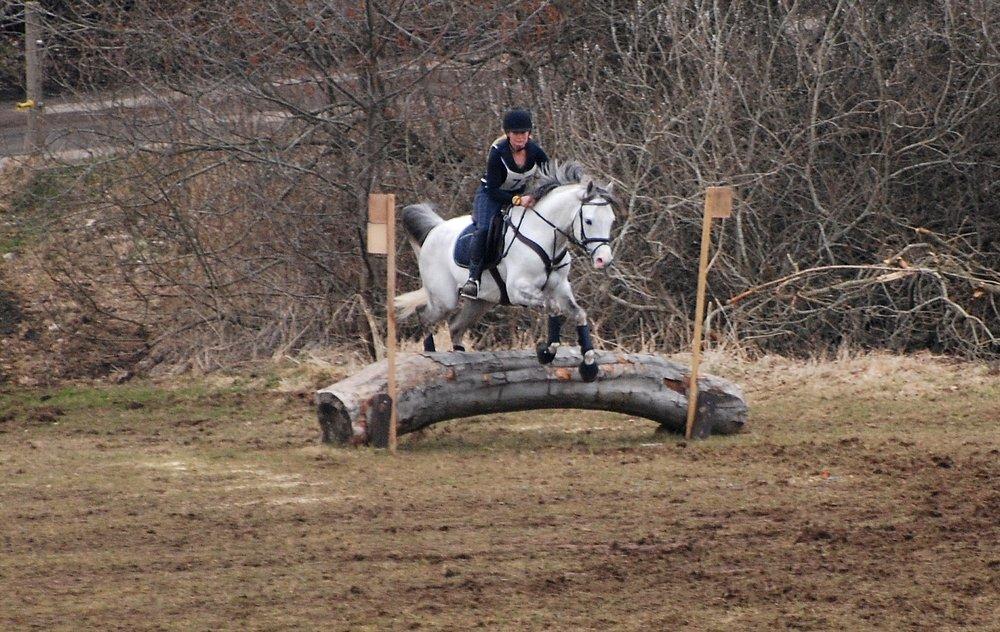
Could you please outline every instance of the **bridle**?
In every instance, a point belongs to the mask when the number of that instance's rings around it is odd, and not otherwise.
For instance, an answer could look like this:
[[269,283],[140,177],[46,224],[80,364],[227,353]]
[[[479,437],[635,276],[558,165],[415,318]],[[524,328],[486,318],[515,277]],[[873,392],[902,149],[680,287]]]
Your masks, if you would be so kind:
[[[528,209],[553,229],[553,243],[551,256],[546,249],[526,236],[521,232],[520,227],[528,213],[524,212],[516,225],[511,220],[508,214],[504,222],[514,231],[515,238],[525,244],[541,259],[546,271],[546,279],[543,288],[548,284],[549,277],[553,271],[569,266],[569,262],[561,263],[568,252],[568,248],[556,253],[557,235],[561,234],[572,244],[581,248],[592,258],[594,253],[599,246],[610,242],[611,238],[595,237],[587,237],[583,215],[583,207],[588,205],[595,206],[613,206],[612,201],[591,202],[594,198],[603,197],[601,193],[582,200],[576,216],[571,225],[579,219],[581,240],[572,235],[554,224],[532,207]],[[501,254],[501,259],[506,257],[514,242],[512,239],[505,251]],[[591,248],[590,244],[600,244]]]
[[601,245],[610,243],[611,237],[587,237],[585,229],[585,223],[583,217],[583,208],[585,205],[596,206],[613,206],[612,202],[606,199],[599,202],[591,202],[589,199],[581,201],[577,216],[580,222],[580,232],[582,240],[576,240],[571,237],[571,242],[581,247],[592,257],[594,253],[599,246],[596,246],[592,249],[587,247],[590,243],[596,243]]
[[[554,230],[553,241],[553,252],[555,249],[555,233],[561,234],[572,244],[579,247],[591,257],[598,247],[611,242],[611,237],[589,237],[586,235],[585,224],[583,216],[583,208],[588,205],[593,206],[613,206],[612,202],[606,199],[599,202],[590,201],[603,196],[599,194],[583,200],[582,200],[579,208],[573,223],[579,220],[581,239],[577,239],[574,235],[565,231],[554,224],[532,207],[531,211]],[[595,243],[600,245],[591,248],[588,246]]]

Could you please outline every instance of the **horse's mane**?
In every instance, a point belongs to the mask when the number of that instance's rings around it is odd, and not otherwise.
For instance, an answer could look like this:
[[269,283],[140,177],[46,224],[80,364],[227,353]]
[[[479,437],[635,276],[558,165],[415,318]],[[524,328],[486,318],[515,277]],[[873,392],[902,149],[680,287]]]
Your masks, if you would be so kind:
[[583,167],[579,162],[573,161],[562,163],[558,161],[550,161],[540,168],[533,177],[531,195],[537,199],[541,198],[559,186],[582,182],[585,176]]
[[[589,180],[584,171],[582,164],[576,161],[561,162],[553,160],[547,163],[536,172],[531,182],[532,187],[530,195],[535,198],[540,199],[557,187],[569,184],[583,183]],[[594,194],[612,198],[611,193],[594,182]]]

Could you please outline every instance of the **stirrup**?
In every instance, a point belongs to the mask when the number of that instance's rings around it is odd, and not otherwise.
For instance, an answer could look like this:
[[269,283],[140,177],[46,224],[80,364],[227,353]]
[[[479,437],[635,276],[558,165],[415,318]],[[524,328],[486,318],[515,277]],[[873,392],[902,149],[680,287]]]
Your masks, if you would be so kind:
[[472,299],[478,299],[478,296],[480,285],[478,280],[470,278],[460,289],[459,294],[462,297]]

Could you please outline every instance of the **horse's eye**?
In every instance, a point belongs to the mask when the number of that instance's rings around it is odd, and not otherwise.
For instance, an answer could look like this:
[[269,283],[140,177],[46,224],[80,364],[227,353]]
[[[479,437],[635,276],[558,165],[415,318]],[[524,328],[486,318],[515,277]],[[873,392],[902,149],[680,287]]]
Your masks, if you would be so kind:
[[593,223],[593,221],[589,219],[587,219],[586,221],[585,219],[585,224],[588,225],[592,225]]

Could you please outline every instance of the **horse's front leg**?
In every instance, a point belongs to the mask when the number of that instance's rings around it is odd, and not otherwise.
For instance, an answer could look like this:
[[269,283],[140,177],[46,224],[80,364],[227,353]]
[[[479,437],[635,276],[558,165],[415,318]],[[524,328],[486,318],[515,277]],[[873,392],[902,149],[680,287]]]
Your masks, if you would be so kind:
[[[559,346],[560,346],[561,330],[565,318],[560,312],[550,313],[548,317],[548,336],[547,341],[538,345],[536,349],[537,356],[541,364],[549,364],[554,360]],[[556,310],[548,310],[551,312]]]
[[[548,364],[553,361],[560,342],[560,331],[564,320],[561,307],[563,302],[553,293],[550,285],[548,292],[543,289],[547,284],[545,275],[525,275],[521,273],[522,279],[508,286],[508,294],[512,304],[544,309],[549,314],[548,321],[548,342],[540,343],[536,348],[536,354],[540,364]],[[510,270],[507,275],[514,276],[520,271]]]
[[583,359],[579,367],[580,374],[584,381],[591,382],[596,380],[599,370],[596,360],[596,352],[593,347],[586,311],[577,303],[568,282],[560,286],[559,299],[562,307],[569,315],[575,321],[580,349]]
[[541,279],[531,278],[519,281],[508,285],[508,294],[511,304],[524,306],[532,308],[542,308],[546,307],[548,302],[545,295],[541,289],[545,277]]

